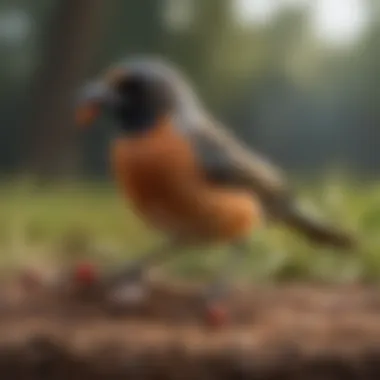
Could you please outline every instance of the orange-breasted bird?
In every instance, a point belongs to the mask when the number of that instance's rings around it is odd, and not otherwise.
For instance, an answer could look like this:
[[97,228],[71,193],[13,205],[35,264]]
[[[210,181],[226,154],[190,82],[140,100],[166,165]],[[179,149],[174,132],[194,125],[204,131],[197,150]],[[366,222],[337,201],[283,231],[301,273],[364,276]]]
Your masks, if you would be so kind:
[[131,202],[136,212],[149,224],[167,233],[169,245],[157,249],[121,271],[114,281],[130,281],[134,275],[138,278],[157,260],[162,260],[177,247],[190,245],[231,244],[231,259],[221,277],[211,285],[206,297],[206,306],[211,306],[223,297],[232,268],[247,250],[246,243],[253,230],[262,226],[265,219],[280,222],[308,237],[311,241],[344,249],[352,247],[353,239],[351,235],[318,221],[300,209],[282,173],[263,158],[246,147],[206,111],[187,80],[173,65],[160,59],[147,57],[132,59],[109,69],[101,79],[85,87],[77,111],[77,122],[83,125],[90,125],[102,111],[112,116],[118,129],[118,133],[111,146],[111,162],[117,183],[123,193]]

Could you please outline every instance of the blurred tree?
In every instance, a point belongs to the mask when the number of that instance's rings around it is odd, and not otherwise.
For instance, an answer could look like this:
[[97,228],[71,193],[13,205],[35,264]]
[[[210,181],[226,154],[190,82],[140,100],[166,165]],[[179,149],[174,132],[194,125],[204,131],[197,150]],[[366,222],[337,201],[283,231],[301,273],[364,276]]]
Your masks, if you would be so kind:
[[[218,85],[223,79],[218,71],[221,64],[216,62],[223,41],[230,31],[232,24],[232,18],[230,9],[231,5],[231,0],[211,0],[207,1],[197,0],[180,0],[178,1],[167,1],[164,13],[172,17],[166,17],[166,44],[165,49],[166,55],[184,70],[200,91],[203,97],[208,103],[215,102],[216,94],[221,94],[217,90]],[[186,13],[187,19],[184,16],[181,24],[176,23],[172,18],[176,15],[180,15]]]
[[[104,28],[105,32],[99,35],[96,42],[100,48],[95,57],[90,64],[89,73],[90,76],[96,75],[110,65],[128,58],[128,56],[138,54],[151,54],[166,55],[167,33],[165,26],[163,14],[164,9],[162,0],[129,1],[121,0],[115,0],[108,3],[108,15]],[[113,132],[112,126],[110,122],[102,119],[99,123],[102,128],[94,128],[91,132],[92,139],[87,139],[84,144],[85,166],[85,173],[91,177],[106,176],[108,169],[107,156],[106,152],[108,139]]]
[[159,54],[164,53],[166,32],[165,32],[163,16],[163,0],[157,0],[131,1],[119,0],[114,0],[110,9],[110,16],[106,25],[105,33],[100,36],[98,41],[102,49],[99,53],[97,63],[93,65],[93,70],[97,72],[99,68],[103,68],[116,61],[123,59],[132,54]]
[[[356,51],[358,57],[361,58],[355,60],[355,64],[353,68],[349,73],[351,77],[350,82],[352,82],[352,78],[361,78],[360,83],[354,82],[355,87],[357,116],[357,134],[361,138],[356,142],[361,145],[359,160],[362,166],[376,173],[380,173],[380,156],[378,148],[378,142],[380,139],[380,111],[379,107],[380,97],[380,79],[379,75],[380,59],[380,46],[379,42],[380,36],[380,22],[373,23],[365,39],[357,46]],[[373,3],[373,12],[379,14],[379,4]]]
[[[102,0],[62,0],[58,4],[53,15],[48,31],[47,45],[40,69],[37,74],[33,97],[31,121],[26,125],[28,139],[29,153],[26,157],[26,166],[31,173],[43,177],[60,175],[66,166],[72,172],[78,163],[75,159],[76,152],[74,148],[72,121],[73,89],[77,88],[79,81],[82,77],[95,41],[96,31],[99,27],[98,21],[101,15],[102,5]],[[70,152],[62,151],[69,145],[73,147]]]
[[[40,0],[0,0],[0,53],[3,58],[0,63],[0,172],[12,171],[21,159],[24,168],[39,172],[49,171],[59,175],[66,171],[75,172],[79,167],[77,154],[68,101],[73,99],[72,90],[84,75],[93,76],[110,64],[132,54],[160,54],[172,60],[183,68],[195,85],[205,103],[220,116],[234,126],[241,137],[290,168],[308,170],[344,160],[362,172],[366,169],[378,172],[380,167],[380,154],[377,148],[379,133],[380,112],[377,106],[380,99],[378,69],[380,61],[379,1],[375,0],[362,0],[370,9],[370,22],[365,36],[355,45],[338,48],[317,40],[310,27],[311,7],[283,6],[264,23],[241,22],[236,13],[236,0],[153,0],[135,1],[115,0],[99,6],[97,0],[85,11],[84,1]],[[89,139],[85,139],[86,174],[105,175],[107,167],[105,145],[112,131],[110,123],[105,120],[99,122],[107,128],[94,128]],[[96,29],[100,18],[106,22],[105,34]],[[27,88],[31,80],[35,81],[32,94]],[[91,38],[91,29],[98,33]],[[64,34],[65,26],[72,28]],[[25,145],[20,146],[21,137]]]

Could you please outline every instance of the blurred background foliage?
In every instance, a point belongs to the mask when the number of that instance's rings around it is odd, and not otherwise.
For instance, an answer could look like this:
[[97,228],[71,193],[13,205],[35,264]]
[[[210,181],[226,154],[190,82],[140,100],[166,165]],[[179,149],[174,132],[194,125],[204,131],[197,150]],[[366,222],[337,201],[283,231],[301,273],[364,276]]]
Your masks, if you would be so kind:
[[[22,240],[28,246],[47,241],[56,243],[65,235],[83,228],[95,239],[107,239],[115,244],[142,247],[149,239],[142,239],[142,225],[132,217],[126,217],[108,181],[107,144],[114,130],[107,120],[103,120],[85,136],[75,132],[68,104],[64,107],[57,106],[59,94],[75,100],[75,86],[96,75],[108,66],[132,54],[158,54],[180,66],[194,84],[202,100],[246,142],[286,170],[296,180],[304,184],[305,193],[331,218],[356,229],[366,238],[360,258],[340,259],[334,264],[321,254],[310,265],[303,253],[309,251],[303,243],[273,231],[276,238],[258,245],[260,252],[273,252],[266,263],[293,275],[313,271],[326,273],[328,268],[341,268],[344,259],[352,276],[377,273],[378,229],[380,225],[380,198],[377,187],[380,171],[380,74],[380,3],[376,0],[154,0],[135,1],[115,0],[106,2],[78,0],[0,0],[0,171],[4,179],[1,201],[0,241],[14,253]],[[76,179],[76,191],[61,185],[55,190],[27,196],[24,181],[16,190],[12,183],[17,176],[24,173]],[[295,253],[296,260],[288,262],[282,252]],[[68,67],[77,70],[75,75],[62,75]],[[96,188],[82,184],[90,180],[98,182]]]
[[[83,80],[97,74],[107,66],[132,54],[159,54],[180,65],[194,83],[205,103],[252,145],[269,155],[288,170],[314,172],[327,167],[340,166],[354,174],[368,173],[375,178],[379,172],[380,152],[377,148],[380,113],[379,102],[380,32],[379,3],[375,0],[361,0],[361,5],[369,14],[360,33],[347,41],[337,43],[328,39],[321,39],[311,26],[311,21],[318,0],[302,1],[268,0],[277,11],[256,18],[254,13],[256,0],[237,1],[225,0],[158,0],[132,1],[114,0],[98,7],[100,22],[92,43],[91,54],[82,73]],[[23,128],[28,128],[28,119],[22,118],[33,100],[29,89],[38,69],[42,64],[55,15],[60,9],[58,0],[0,0],[0,48],[2,59],[0,65],[0,107],[1,129],[0,169],[2,173],[13,173],[25,159],[25,152],[21,149]],[[98,128],[91,134],[91,142],[80,146],[83,153],[76,158],[87,162],[80,175],[91,176],[106,176],[106,168],[104,150],[105,138],[113,132],[109,128]],[[245,11],[253,16],[244,18],[244,3],[253,3]],[[81,2],[76,2],[72,12]],[[54,124],[48,127],[54,131]],[[54,161],[58,157],[48,157]]]

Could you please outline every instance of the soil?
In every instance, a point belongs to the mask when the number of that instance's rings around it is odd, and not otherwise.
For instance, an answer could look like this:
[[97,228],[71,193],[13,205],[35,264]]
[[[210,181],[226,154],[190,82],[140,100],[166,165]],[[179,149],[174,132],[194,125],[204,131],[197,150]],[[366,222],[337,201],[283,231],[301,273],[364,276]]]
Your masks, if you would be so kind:
[[137,306],[123,309],[104,301],[104,290],[100,285],[82,289],[65,286],[21,286],[13,281],[1,285],[0,304],[0,379],[73,379],[90,380],[134,379],[138,380],[229,379],[293,380],[324,379],[380,379],[380,296],[376,287],[354,285],[345,286],[293,284],[235,289],[223,307],[231,314],[224,324],[207,324],[201,300],[200,287],[177,283],[154,282],[150,284],[147,298]]

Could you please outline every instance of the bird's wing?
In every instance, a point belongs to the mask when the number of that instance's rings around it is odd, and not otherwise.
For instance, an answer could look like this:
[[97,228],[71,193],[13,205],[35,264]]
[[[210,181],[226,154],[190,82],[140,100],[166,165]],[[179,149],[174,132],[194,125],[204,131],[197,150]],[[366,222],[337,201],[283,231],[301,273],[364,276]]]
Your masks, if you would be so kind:
[[328,244],[341,248],[347,248],[352,247],[354,242],[351,235],[336,229],[301,209],[289,186],[282,172],[258,154],[248,149],[229,132],[218,123],[209,119],[208,121],[192,128],[188,128],[186,133],[194,148],[198,162],[208,180],[226,187],[239,187],[255,193],[259,198],[268,217],[283,223],[302,233],[314,242]]
[[247,147],[236,139],[234,135],[216,122],[208,122],[208,124],[193,128],[189,128],[188,132],[188,137],[193,145],[198,161],[208,180],[227,186],[246,188],[258,195],[266,207],[270,208],[270,203],[290,198],[290,189],[284,175],[281,171],[260,155],[252,151]]

